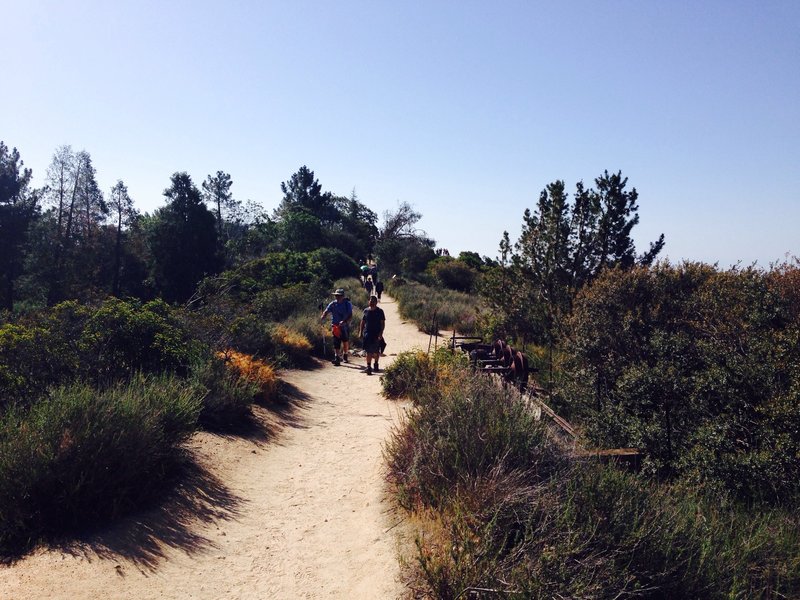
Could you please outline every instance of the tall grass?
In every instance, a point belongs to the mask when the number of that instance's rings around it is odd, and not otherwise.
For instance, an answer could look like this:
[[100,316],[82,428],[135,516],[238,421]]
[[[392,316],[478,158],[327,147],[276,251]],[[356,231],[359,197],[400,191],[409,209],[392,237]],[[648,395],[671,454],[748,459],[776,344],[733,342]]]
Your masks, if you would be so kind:
[[202,404],[198,422],[204,429],[217,430],[239,426],[250,413],[250,406],[262,391],[259,383],[244,376],[226,360],[226,355],[223,353],[208,357],[194,366],[190,375],[190,381],[197,389],[202,398]]
[[0,417],[0,551],[7,554],[24,550],[46,535],[62,533],[118,516],[151,499],[182,460],[181,444],[196,428],[202,400],[197,388],[185,381],[169,375],[157,376],[136,375],[128,382],[100,392],[81,384],[57,388],[27,410],[12,407]]
[[[440,379],[430,373],[431,361],[425,354],[407,356],[386,370],[423,374],[429,384],[408,391],[420,398],[402,426],[395,429],[385,449],[389,477],[399,504],[419,517],[422,524],[417,544],[415,591],[421,596],[441,598],[487,597],[554,598],[800,598],[800,518],[790,507],[763,509],[742,506],[724,497],[678,484],[663,485],[617,468],[571,459],[539,422],[535,422],[518,393],[508,393],[485,379],[472,380],[467,376]],[[425,388],[444,382],[438,393]]]
[[398,303],[399,311],[403,317],[416,323],[420,330],[432,334],[438,334],[440,330],[453,330],[462,335],[474,335],[477,330],[477,322],[481,307],[479,297],[443,288],[432,287],[409,281],[388,280],[387,291]]

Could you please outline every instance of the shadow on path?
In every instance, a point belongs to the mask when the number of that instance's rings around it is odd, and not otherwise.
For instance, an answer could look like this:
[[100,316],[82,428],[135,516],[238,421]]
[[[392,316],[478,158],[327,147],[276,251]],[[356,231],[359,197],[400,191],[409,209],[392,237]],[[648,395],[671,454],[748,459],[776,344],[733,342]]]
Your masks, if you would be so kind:
[[165,558],[165,548],[178,548],[191,555],[214,547],[208,538],[196,533],[198,521],[209,523],[233,519],[239,516],[244,501],[232,493],[219,479],[187,457],[173,489],[159,506],[143,513],[126,518],[111,528],[101,533],[89,534],[67,542],[51,543],[50,547],[73,556],[79,556],[89,561],[95,558],[110,560],[126,559],[144,570],[155,571],[159,562]]
[[[98,524],[97,530],[48,536],[44,541],[45,547],[87,560],[124,560],[133,563],[143,571],[155,572],[160,561],[165,560],[167,548],[180,549],[190,555],[214,549],[214,542],[199,533],[198,521],[207,524],[238,518],[246,501],[232,492],[220,479],[207,470],[187,451],[171,479],[165,483],[165,493],[148,507],[120,519],[111,525]],[[253,405],[248,413],[233,422],[206,429],[207,433],[225,438],[242,438],[260,445],[273,441],[285,427],[306,428],[302,412],[313,398],[291,384],[280,380],[277,400]],[[11,565],[30,552],[24,551],[19,554],[0,556],[0,564]],[[118,567],[121,577],[125,571]]]

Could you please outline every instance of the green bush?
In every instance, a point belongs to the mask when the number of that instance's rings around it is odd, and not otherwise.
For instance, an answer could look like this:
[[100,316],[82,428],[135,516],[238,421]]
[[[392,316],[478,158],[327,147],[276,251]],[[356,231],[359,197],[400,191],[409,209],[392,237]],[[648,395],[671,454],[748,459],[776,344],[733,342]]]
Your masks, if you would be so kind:
[[137,300],[122,300],[115,298],[109,298],[89,315],[78,342],[86,359],[84,366],[87,374],[102,382],[118,380],[138,370],[149,373],[172,372],[186,375],[192,355],[192,344],[186,331],[169,306],[161,300],[155,300],[142,305]]
[[271,288],[263,291],[256,295],[252,303],[252,312],[271,322],[281,322],[298,313],[308,311],[310,306],[316,309],[315,300],[319,294],[319,286],[308,284],[295,284],[291,286]]
[[[388,398],[393,399],[409,398],[416,402],[420,402],[424,398],[436,379],[435,365],[428,354],[421,351],[400,353],[391,364],[385,370],[381,382],[384,395]],[[433,387],[433,392],[438,392],[438,388]]]
[[560,390],[561,404],[571,411],[569,417],[581,422],[591,443],[601,447],[639,447],[646,453],[645,470],[662,475],[690,477],[694,482],[728,489],[745,501],[777,501],[800,492],[800,410],[800,378],[795,365],[800,364],[800,325],[790,312],[789,287],[776,288],[769,274],[753,269],[721,271],[704,265],[690,265],[606,271],[578,296],[568,327],[564,352],[564,387]]
[[468,362],[466,355],[453,352],[445,348],[439,348],[433,355],[419,350],[400,353],[393,362],[385,370],[381,381],[383,393],[387,398],[394,399],[408,398],[416,404],[422,404],[438,400],[441,395],[462,379],[470,376],[467,366]]
[[0,552],[11,553],[23,550],[44,536],[66,532],[121,515],[149,501],[168,478],[181,457],[180,444],[195,430],[202,399],[194,387],[174,377],[136,375],[128,382],[100,392],[80,384],[56,388],[28,410],[12,407],[0,417]]
[[109,298],[95,307],[82,307],[73,302],[66,302],[36,314],[29,315],[19,323],[0,326],[0,393],[6,402],[31,402],[48,388],[79,380],[90,381],[102,386],[127,377],[138,371],[150,373],[171,372],[186,374],[190,361],[198,349],[172,308],[159,300],[142,304],[138,301]]
[[428,264],[426,271],[432,274],[441,285],[449,289],[461,292],[468,293],[473,291],[479,274],[477,270],[460,260],[454,259],[450,257],[439,257]]
[[321,249],[311,252],[276,252],[246,263],[239,267],[203,281],[198,290],[199,296],[207,298],[220,294],[229,295],[243,302],[249,301],[259,293],[273,289],[301,284],[314,284],[347,276],[354,277],[358,272],[358,268],[354,261],[337,249]]
[[355,261],[340,250],[335,248],[321,248],[309,253],[309,265],[313,272],[319,273],[321,278],[329,280],[333,280],[358,277],[359,269]]
[[259,392],[258,385],[245,379],[226,367],[224,359],[213,355],[205,360],[198,360],[193,367],[189,380],[203,401],[198,417],[199,423],[205,429],[216,430],[234,427],[241,424],[250,414],[250,407]]
[[233,320],[230,324],[230,347],[241,352],[262,357],[270,357],[275,355],[276,347],[272,339],[271,330],[271,323],[252,313],[246,313]]
[[78,353],[44,327],[33,325],[28,326],[8,323],[0,327],[0,408],[6,404],[30,399],[42,394],[48,385],[73,378],[79,369]]

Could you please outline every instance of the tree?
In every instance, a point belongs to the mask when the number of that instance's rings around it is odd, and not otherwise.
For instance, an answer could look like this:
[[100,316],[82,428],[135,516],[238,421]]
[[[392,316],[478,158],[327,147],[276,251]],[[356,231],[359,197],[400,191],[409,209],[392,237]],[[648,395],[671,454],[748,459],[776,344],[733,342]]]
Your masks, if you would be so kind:
[[2,287],[0,291],[0,309],[12,310],[15,297],[15,282],[21,271],[30,227],[39,214],[39,192],[30,190],[29,186],[33,171],[23,168],[24,164],[16,147],[11,150],[0,140],[0,280]]
[[[350,197],[336,196],[324,190],[312,171],[303,165],[288,181],[281,184],[284,196],[279,207],[274,213],[274,218],[281,232],[280,237],[286,249],[305,251],[323,247],[335,247],[355,259],[362,260],[373,251],[378,232],[376,214],[359,201],[354,190]],[[299,239],[300,234],[307,238]]]
[[586,189],[582,181],[577,183],[573,202],[569,200],[563,181],[556,181],[546,186],[540,194],[535,210],[525,210],[522,231],[512,253],[507,232],[501,245],[504,257],[500,265],[489,271],[481,284],[482,292],[496,312],[491,326],[496,333],[524,339],[531,337],[552,346],[561,334],[565,317],[570,314],[575,295],[604,270],[614,268],[629,269],[635,265],[650,265],[664,246],[664,235],[650,245],[649,251],[637,258],[631,235],[632,230],[639,221],[636,189],[626,190],[627,180],[619,172],[610,176],[607,171],[595,180],[596,189]]
[[292,175],[289,181],[280,183],[284,196],[276,212],[276,219],[281,220],[288,212],[304,211],[320,220],[324,224],[329,224],[338,221],[338,212],[334,206],[332,194],[328,192],[322,192],[321,184],[315,178],[314,172],[304,165],[296,173]]
[[486,257],[482,258],[477,252],[471,251],[461,251],[456,259],[478,271],[481,271],[491,265],[492,261]]
[[82,175],[79,180],[77,198],[80,204],[82,235],[84,243],[88,243],[98,230],[102,222],[109,212],[108,207],[96,180],[96,171],[92,163],[91,157],[87,151],[81,151],[75,156]]
[[354,189],[349,197],[334,197],[333,201],[337,211],[339,224],[331,228],[331,233],[329,237],[330,245],[339,248],[352,257],[361,260],[374,252],[375,244],[378,237],[377,214],[359,201]]
[[52,237],[48,242],[51,256],[46,273],[48,305],[75,295],[82,289],[101,283],[97,279],[103,257],[102,249],[98,247],[98,234],[103,220],[109,212],[96,181],[96,174],[89,153],[85,151],[73,152],[70,146],[61,146],[56,151],[47,173],[47,192],[45,198],[55,214]]
[[434,250],[435,241],[427,237],[424,231],[417,229],[416,225],[422,215],[414,210],[409,203],[403,202],[398,205],[398,209],[393,213],[388,211],[384,213],[384,222],[379,232],[376,251],[384,272],[399,273],[418,273],[424,271],[429,261],[433,260],[437,256]]
[[149,241],[153,262],[153,275],[157,285],[167,301],[184,301],[192,295],[198,282],[206,275],[218,272],[221,264],[217,250],[217,230],[214,215],[205,207],[200,193],[186,172],[176,172],[171,178],[171,186],[163,192],[169,203],[156,211],[149,232]]
[[[628,180],[622,177],[621,171],[611,175],[605,170],[603,175],[594,180],[598,190],[594,193],[600,206],[600,216],[597,224],[596,237],[596,249],[599,269],[620,265],[624,268],[631,268],[636,262],[635,247],[630,235],[632,229],[639,221],[637,200],[639,195],[635,188],[628,192],[625,188]],[[648,264],[652,263],[664,245],[663,233],[656,242],[651,243],[650,250],[642,256],[639,262]]]
[[290,211],[285,214],[281,222],[282,228],[282,245],[287,250],[299,252],[308,252],[324,246],[323,239],[323,232],[320,220],[305,211],[302,210],[298,211]]
[[523,218],[522,234],[516,246],[519,252],[521,265],[528,279],[534,283],[535,291],[534,301],[542,302],[554,312],[563,306],[567,292],[570,224],[568,216],[569,206],[563,180],[549,184],[541,193],[536,212],[532,213],[526,209]]
[[114,224],[116,232],[114,249],[114,266],[112,282],[112,294],[116,296],[120,295],[120,271],[122,262],[123,228],[129,226],[137,216],[136,211],[133,206],[133,202],[128,193],[127,188],[122,180],[118,180],[112,189],[109,195],[109,205],[115,222]]
[[202,183],[203,194],[204,200],[215,208],[217,221],[218,237],[221,241],[225,241],[224,225],[225,219],[223,215],[223,210],[227,213],[236,205],[230,190],[233,182],[230,175],[221,171],[217,171],[216,176],[208,175],[207,179]]
[[559,325],[563,316],[569,313],[574,295],[603,270],[618,267],[627,270],[636,264],[651,264],[665,244],[663,235],[651,245],[649,251],[637,259],[631,231],[639,221],[636,189],[626,190],[627,178],[623,178],[620,172],[610,176],[606,170],[603,175],[595,179],[596,189],[586,189],[581,181],[577,184],[574,202],[570,204],[562,180],[551,183],[542,191],[535,213],[526,210],[523,219],[523,232],[516,246],[518,259],[534,289],[533,301],[544,302],[552,324]]

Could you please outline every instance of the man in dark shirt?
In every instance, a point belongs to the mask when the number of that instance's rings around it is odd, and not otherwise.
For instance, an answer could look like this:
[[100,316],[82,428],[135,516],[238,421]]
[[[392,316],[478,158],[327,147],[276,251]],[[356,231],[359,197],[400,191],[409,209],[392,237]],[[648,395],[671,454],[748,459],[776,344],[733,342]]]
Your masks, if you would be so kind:
[[359,335],[363,336],[363,347],[366,354],[367,365],[366,370],[367,375],[371,375],[373,371],[373,360],[374,362],[374,371],[379,373],[379,365],[378,361],[380,354],[380,344],[383,339],[383,333],[385,325],[385,315],[382,309],[377,307],[378,300],[377,296],[372,295],[369,300],[369,306],[364,310],[359,329]]

